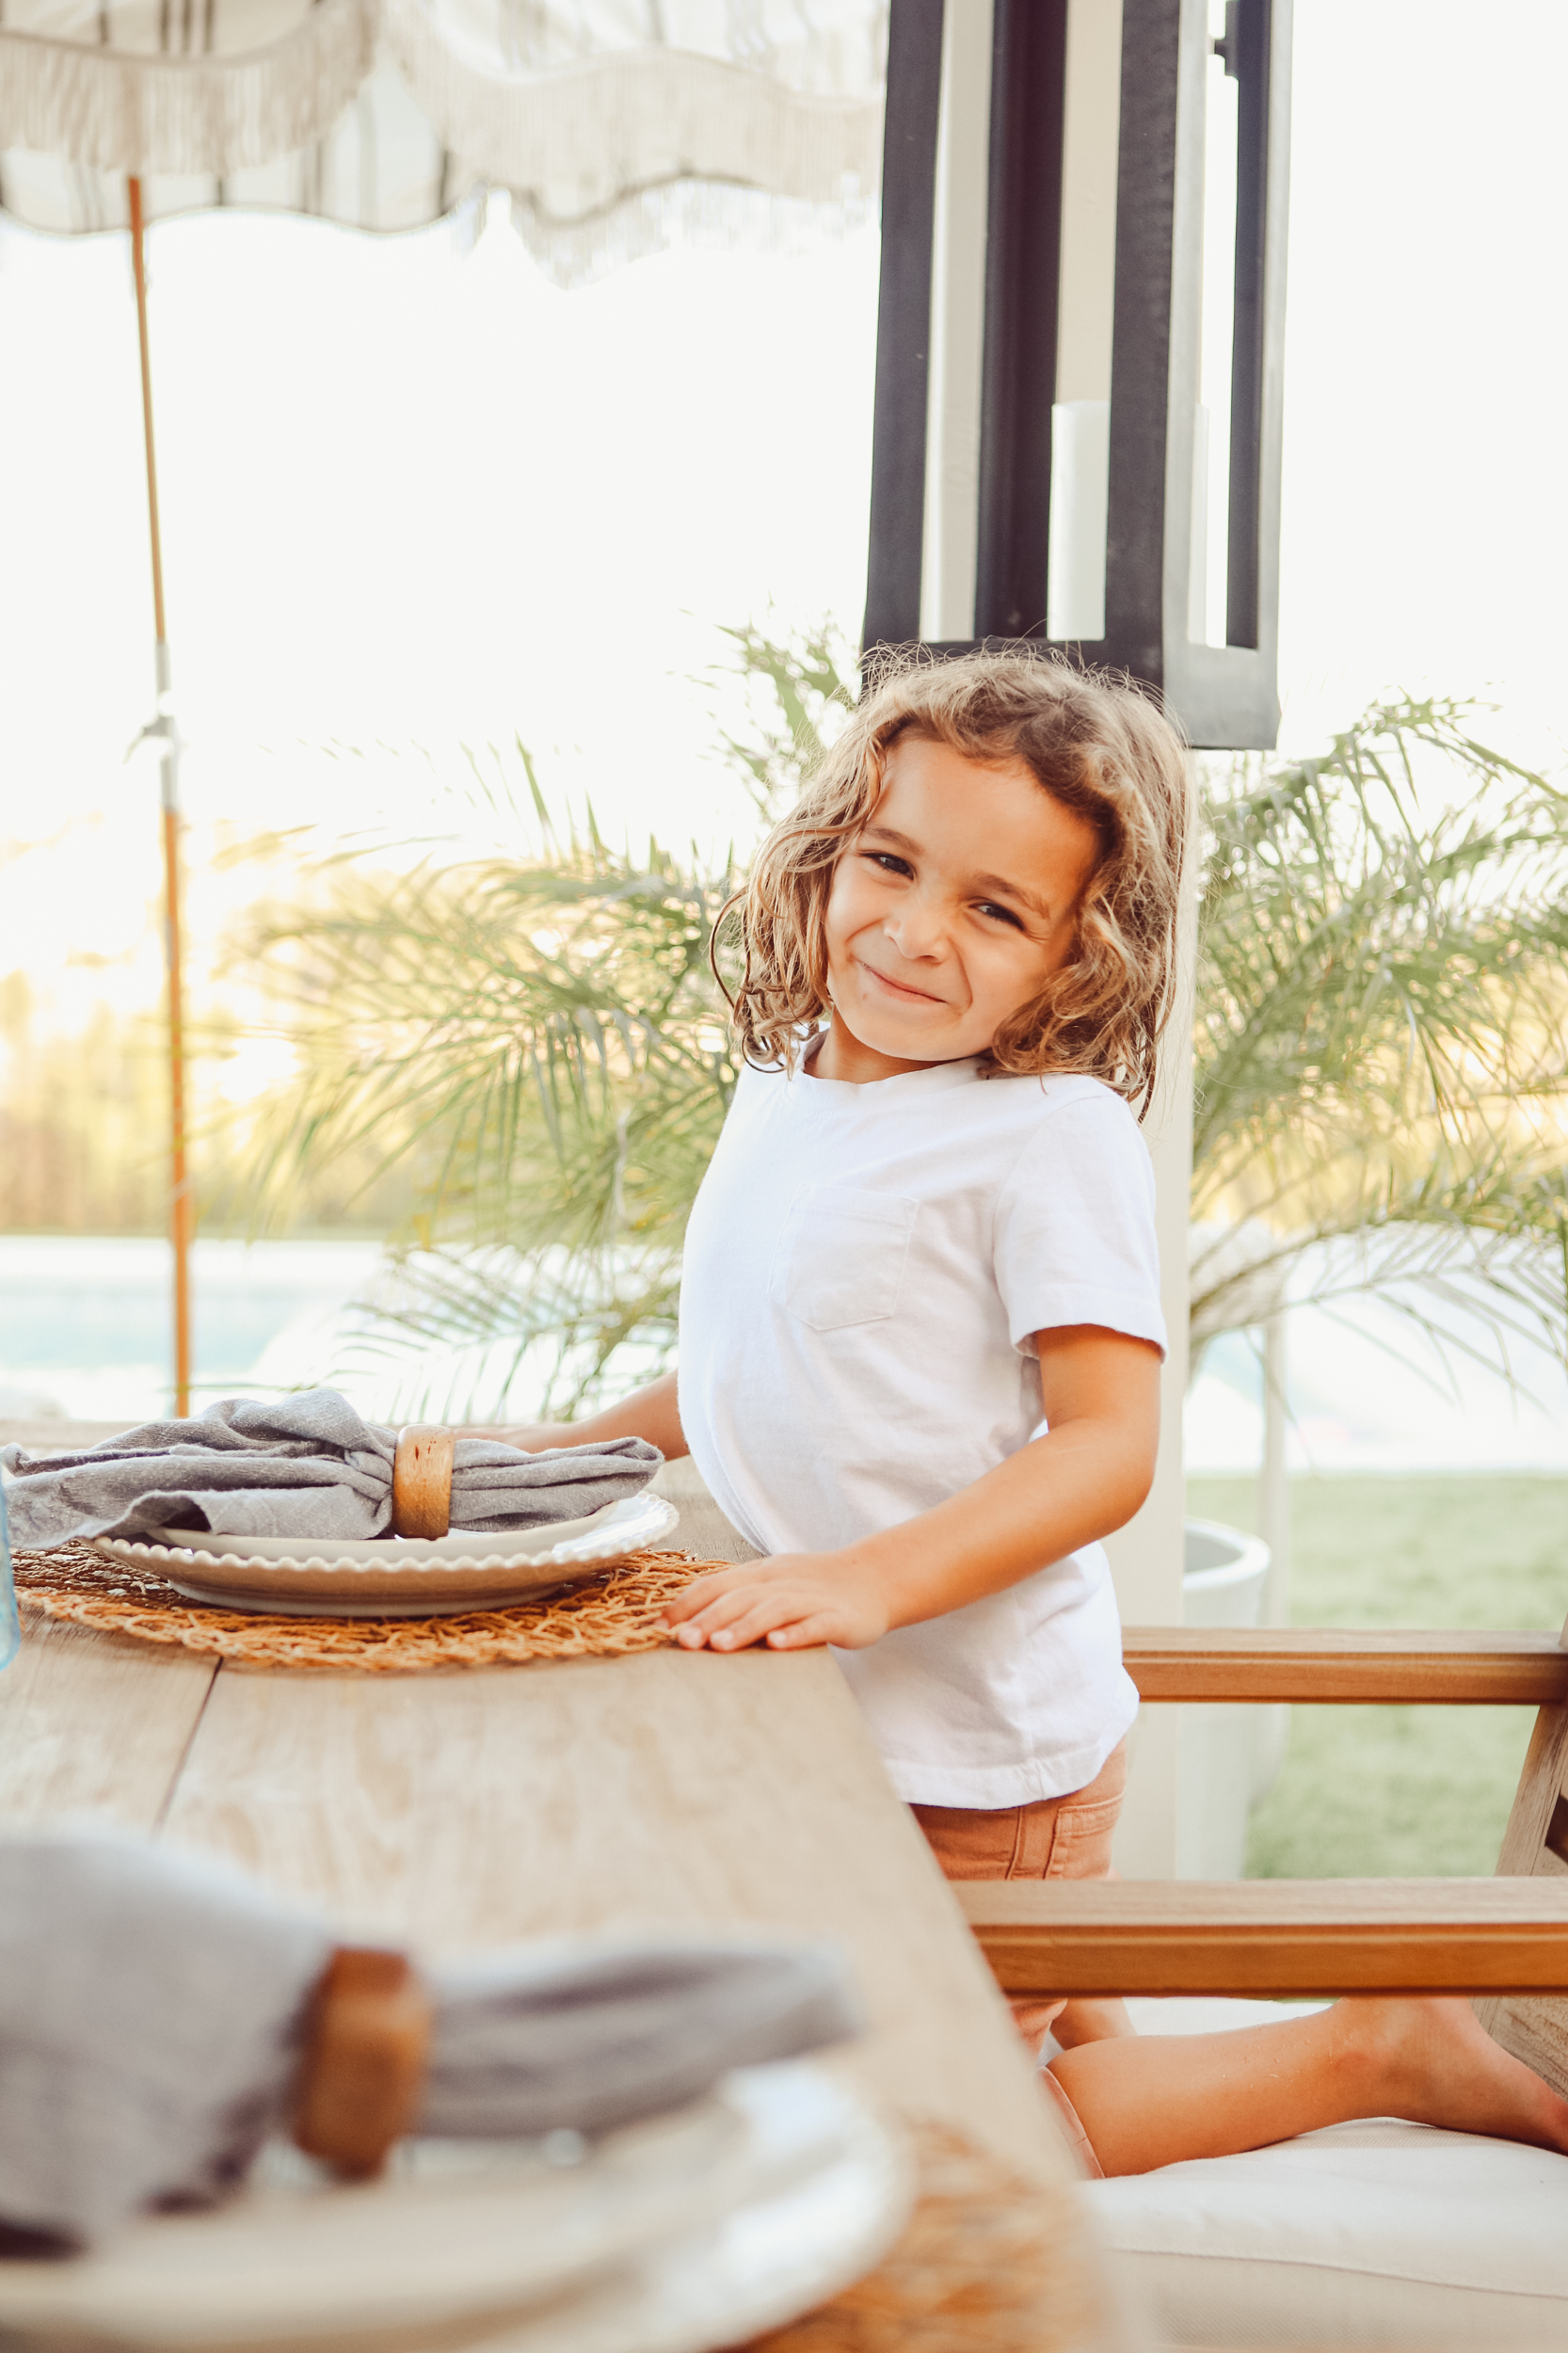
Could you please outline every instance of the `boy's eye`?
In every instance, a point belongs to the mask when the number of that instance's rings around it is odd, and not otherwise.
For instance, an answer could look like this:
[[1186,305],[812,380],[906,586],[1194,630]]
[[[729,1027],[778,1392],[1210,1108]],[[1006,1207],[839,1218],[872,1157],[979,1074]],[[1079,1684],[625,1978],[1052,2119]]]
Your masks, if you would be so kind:
[[995,919],[1021,931],[1024,927],[1018,916],[1011,909],[995,903],[980,903],[977,911],[984,916]]

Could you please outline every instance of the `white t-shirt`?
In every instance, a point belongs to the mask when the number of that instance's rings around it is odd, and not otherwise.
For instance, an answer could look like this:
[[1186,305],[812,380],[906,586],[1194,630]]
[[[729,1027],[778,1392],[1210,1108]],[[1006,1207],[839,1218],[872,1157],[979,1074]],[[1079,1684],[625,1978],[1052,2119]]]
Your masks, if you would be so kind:
[[[830,1550],[903,1522],[968,1486],[1038,1434],[1043,1413],[1034,1331],[1094,1323],[1164,1345],[1150,1158],[1129,1109],[1101,1082],[1083,1076],[984,1078],[972,1059],[863,1084],[744,1071],[688,1225],[680,1304],[678,1403],[695,1462],[729,1521],[762,1553]],[[1092,1781],[1135,1718],[1138,1697],[1121,1664],[1120,1625],[1104,1550],[1093,1544],[1001,1592],[839,1657],[902,1797],[914,1802],[998,1809],[1074,1792]]]

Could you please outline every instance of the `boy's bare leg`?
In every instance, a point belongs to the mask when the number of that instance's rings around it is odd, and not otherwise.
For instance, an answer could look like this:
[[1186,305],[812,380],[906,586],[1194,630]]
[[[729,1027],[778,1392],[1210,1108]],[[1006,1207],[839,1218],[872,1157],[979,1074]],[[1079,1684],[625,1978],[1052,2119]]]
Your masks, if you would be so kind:
[[1011,1997],[1009,2005],[1016,2027],[1036,2062],[1041,2057],[1048,2037],[1053,2036],[1063,2050],[1110,2037],[1137,2035],[1122,1999],[1079,1997],[1063,2002],[1061,1998]]
[[1072,2103],[1106,2176],[1140,2173],[1183,2159],[1236,2153],[1362,2116],[1388,2116],[1529,2143],[1568,2153],[1568,2103],[1487,2036],[1465,1999],[1454,1997],[1353,1997],[1312,2017],[1206,2036],[1106,2038],[1063,2052],[1050,2070]]
[[1104,2039],[1136,2036],[1137,2031],[1121,1998],[1077,1997],[1068,2001],[1049,2028],[1064,2051]]

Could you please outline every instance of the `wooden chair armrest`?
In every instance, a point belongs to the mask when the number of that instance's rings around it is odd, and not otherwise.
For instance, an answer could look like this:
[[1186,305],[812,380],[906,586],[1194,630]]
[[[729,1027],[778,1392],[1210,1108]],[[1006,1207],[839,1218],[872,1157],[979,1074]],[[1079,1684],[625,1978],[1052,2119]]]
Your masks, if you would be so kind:
[[1095,1995],[1243,1994],[1276,1997],[1324,1996],[1345,1993],[1568,1993],[1568,1879],[1564,1877],[1384,1881],[957,1881],[952,1888],[1000,1984],[1009,1993]]
[[1543,1632],[1300,1629],[1278,1630],[1133,1627],[1124,1630],[1124,1665],[1144,1700],[1158,1702],[1380,1702],[1553,1705],[1568,1699],[1568,1655],[1555,1635]]

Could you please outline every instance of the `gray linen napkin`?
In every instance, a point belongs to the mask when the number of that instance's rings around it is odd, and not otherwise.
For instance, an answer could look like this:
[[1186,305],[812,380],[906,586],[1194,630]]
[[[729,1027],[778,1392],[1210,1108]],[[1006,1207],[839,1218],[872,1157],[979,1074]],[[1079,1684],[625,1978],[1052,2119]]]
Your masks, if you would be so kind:
[[[364,1421],[340,1393],[322,1387],[266,1401],[229,1398],[195,1418],[142,1424],[77,1454],[29,1457],[18,1445],[0,1448],[0,1464],[14,1479],[7,1493],[13,1544],[44,1546],[101,1535],[134,1537],[169,1527],[218,1535],[365,1539],[391,1532],[395,1430]],[[456,1530],[509,1531],[582,1517],[643,1490],[663,1461],[658,1449],[637,1437],[533,1454],[489,1440],[460,1439],[455,1450],[451,1519]]]
[[[310,1995],[335,1942],[322,1921],[277,1900],[219,1864],[99,1833],[0,1842],[0,2237],[60,2249],[90,2242],[148,2205],[207,2201],[234,2185],[289,2108]],[[858,2031],[860,2021],[840,1957],[826,1945],[684,1940],[679,1943],[558,1942],[426,1972],[436,2012],[420,2132],[443,2137],[514,2138],[567,2127],[593,2133],[696,2098],[730,2068],[794,2055]]]
[[574,1939],[433,1971],[436,2024],[420,2131],[441,2137],[504,2138],[568,2126],[588,2134],[696,2099],[728,2068],[791,2057],[857,2031],[860,2024],[840,1956],[827,1945],[683,1940],[664,1943]]
[[91,2240],[140,2207],[178,2194],[209,2200],[239,2178],[273,2125],[301,2028],[307,1993],[329,1961],[333,1941],[323,1924],[282,1906],[238,1877],[200,1862],[101,1835],[0,1842],[0,2223],[70,2243]]

